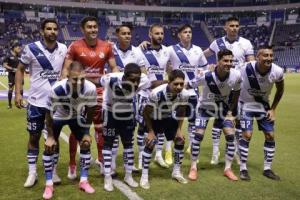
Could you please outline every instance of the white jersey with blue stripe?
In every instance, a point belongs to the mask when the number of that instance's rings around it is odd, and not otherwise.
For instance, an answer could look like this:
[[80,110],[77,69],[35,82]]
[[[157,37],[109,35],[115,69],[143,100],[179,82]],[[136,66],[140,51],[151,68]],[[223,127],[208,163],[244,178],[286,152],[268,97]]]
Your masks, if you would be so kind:
[[52,85],[56,82],[59,77],[61,73],[62,68],[67,49],[66,45],[58,42],[56,48],[52,51],[48,51],[41,41],[36,41],[38,42],[31,43],[25,46],[20,61],[24,64],[29,66],[30,80],[30,85],[28,101],[31,104],[38,107],[47,107],[47,101],[50,90]]
[[141,50],[142,54],[142,57],[144,61],[146,70],[147,70],[147,75],[150,81],[163,80],[165,75],[166,75],[166,70],[168,62],[170,58],[170,55],[167,47],[163,45],[161,45],[161,48],[157,49],[155,49],[149,48],[145,50]]
[[206,71],[201,76],[197,76],[191,83],[192,83],[193,87],[198,87],[200,84],[202,87],[202,92],[199,98],[199,107],[204,109],[211,110],[216,110],[216,106],[215,108],[216,103],[220,102],[224,103],[228,105],[228,100],[230,93],[232,90],[237,91],[239,91],[241,87],[241,81],[242,81],[240,72],[239,71],[234,69],[230,69],[230,72],[228,76],[225,80],[221,81],[216,72]]
[[62,80],[55,83],[52,87],[50,94],[48,98],[47,108],[53,112],[53,118],[61,120],[73,119],[84,113],[85,106],[92,107],[97,105],[97,96],[96,87],[91,81],[85,80],[82,88],[78,88],[77,94],[79,95],[76,98],[72,96],[72,91],[68,83],[68,78]]
[[146,75],[142,73],[141,76],[140,83],[136,91],[134,92],[130,92],[124,88],[123,87],[122,85],[124,73],[122,72],[115,72],[117,73],[113,73],[105,74],[107,75],[101,77],[100,82],[100,84],[104,87],[103,102],[102,107],[103,105],[103,109],[113,112],[123,113],[126,112],[133,112],[133,101],[135,94],[141,90],[144,90],[148,88],[150,88],[150,82]]
[[128,49],[124,50],[120,49],[118,45],[119,44],[114,44],[113,48],[113,52],[115,57],[116,63],[119,68],[119,71],[124,71],[124,67],[129,63],[135,63],[141,67],[145,66],[144,61],[142,58],[142,54],[139,48],[131,45]]
[[184,88],[177,96],[172,98],[169,91],[168,84],[163,84],[153,89],[149,95],[147,104],[153,106],[154,110],[151,117],[154,119],[158,119],[165,118],[173,116],[175,116],[175,109],[178,105],[187,103],[189,96],[188,91]]
[[225,37],[218,38],[211,43],[209,47],[209,49],[213,51],[216,55],[217,57],[217,54],[220,50],[225,49],[231,50],[233,53],[234,58],[233,63],[236,69],[240,70],[244,65],[247,61],[246,62],[246,57],[254,54],[253,46],[249,40],[242,37],[238,37],[237,39],[232,42],[231,42],[224,36]]
[[184,48],[180,43],[176,45],[169,46],[170,57],[170,61],[173,69],[181,69],[185,74],[185,82],[191,81],[191,80],[195,78],[198,72],[198,70],[205,70],[207,65],[207,61],[201,48],[198,46],[192,44],[190,48],[188,49]]
[[[246,110],[257,111],[257,112],[261,111],[265,112],[265,109],[260,101],[262,101],[265,103],[269,103],[269,96],[271,92],[273,85],[277,82],[281,82],[284,78],[284,72],[282,68],[277,65],[273,63],[268,73],[262,76],[257,70],[257,61],[251,61],[242,68],[241,73],[242,79],[241,92],[239,100],[243,105],[243,109]],[[258,102],[256,97],[262,98]],[[251,82],[248,81],[250,77]]]

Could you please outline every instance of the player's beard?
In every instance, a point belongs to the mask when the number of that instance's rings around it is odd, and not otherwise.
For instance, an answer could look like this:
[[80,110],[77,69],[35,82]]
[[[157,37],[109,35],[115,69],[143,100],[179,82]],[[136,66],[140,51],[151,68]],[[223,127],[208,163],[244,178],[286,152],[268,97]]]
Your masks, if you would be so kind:
[[162,38],[160,41],[153,38],[152,40],[152,44],[155,46],[161,45],[162,43]]
[[53,43],[57,41],[57,35],[51,34],[53,35],[46,35],[44,36],[44,40],[48,43]]

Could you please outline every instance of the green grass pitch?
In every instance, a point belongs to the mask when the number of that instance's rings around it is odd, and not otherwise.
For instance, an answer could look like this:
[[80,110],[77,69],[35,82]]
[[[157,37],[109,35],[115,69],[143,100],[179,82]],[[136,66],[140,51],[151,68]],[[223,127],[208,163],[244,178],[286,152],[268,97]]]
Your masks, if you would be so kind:
[[[276,111],[276,150],[273,168],[276,173],[281,176],[281,181],[276,182],[268,179],[262,176],[263,160],[263,145],[264,139],[263,134],[255,129],[253,137],[250,144],[248,168],[252,180],[248,182],[239,181],[235,182],[231,182],[223,176],[224,151],[221,152],[222,162],[216,166],[209,165],[212,150],[210,128],[211,130],[211,122],[208,128],[201,149],[199,168],[199,180],[183,185],[171,180],[171,169],[162,169],[152,162],[150,166],[150,179],[151,189],[146,191],[140,188],[132,190],[145,200],[197,199],[214,200],[220,199],[227,200],[249,199],[258,200],[295,200],[300,199],[300,156],[299,152],[300,136],[300,100],[300,74],[287,74],[285,78],[285,94]],[[6,109],[7,104],[6,100],[0,100],[0,199],[6,200],[31,199],[41,199],[44,185],[44,181],[41,154],[43,150],[43,138],[40,143],[41,148],[38,163],[39,182],[31,189],[22,188],[27,175],[27,165],[26,154],[28,135],[26,131],[26,113],[24,109],[19,110],[14,107],[11,111]],[[67,170],[69,158],[68,145],[61,139],[60,161],[59,159],[58,173],[62,179],[62,184],[55,187],[54,199],[58,199],[62,200],[69,199],[128,199],[116,187],[114,192],[108,193],[103,190],[103,178],[99,175],[98,168],[94,165],[91,166],[89,179],[91,183],[96,189],[96,193],[92,195],[85,194],[78,189],[78,181],[71,181],[67,179]],[[123,180],[123,174],[122,149],[120,149],[118,159],[118,167],[119,179]],[[187,176],[190,164],[189,157],[186,153],[183,164],[183,171],[185,176]],[[96,151],[95,143],[93,140],[92,154],[95,159]],[[222,135],[221,151],[225,149],[224,142],[224,136]],[[238,167],[234,162],[233,169],[238,175]],[[7,84],[6,77],[0,77],[1,82]],[[139,182],[140,174],[134,174],[134,178]],[[24,87],[28,89],[28,78]],[[0,85],[0,90],[6,89]],[[69,133],[68,128],[63,131]],[[93,128],[91,132],[93,136]]]

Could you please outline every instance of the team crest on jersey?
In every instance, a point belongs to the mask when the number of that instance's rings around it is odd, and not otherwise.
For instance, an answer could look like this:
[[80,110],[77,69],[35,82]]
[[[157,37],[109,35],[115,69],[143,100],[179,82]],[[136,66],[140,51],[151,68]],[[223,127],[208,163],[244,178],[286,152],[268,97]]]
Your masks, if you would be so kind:
[[103,52],[99,52],[99,58],[103,59],[105,56]]
[[265,79],[264,78],[260,78],[257,80],[261,83],[265,82]]
[[225,84],[225,82],[224,84],[223,82],[219,84],[220,89],[221,88],[224,88]]

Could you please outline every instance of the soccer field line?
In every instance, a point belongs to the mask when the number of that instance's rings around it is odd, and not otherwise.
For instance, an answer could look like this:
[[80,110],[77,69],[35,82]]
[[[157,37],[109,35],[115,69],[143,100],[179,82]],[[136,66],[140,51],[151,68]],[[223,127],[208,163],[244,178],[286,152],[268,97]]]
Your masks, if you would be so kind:
[[[132,191],[130,187],[125,184],[121,181],[116,179],[113,179],[113,183],[115,187],[119,189],[129,200],[143,200],[136,192]],[[66,133],[65,133],[61,131],[60,137],[68,144],[69,142],[69,138]],[[79,152],[79,147],[77,150],[78,154]],[[90,159],[93,160],[93,158]]]
[[4,88],[8,90],[9,88],[3,83],[1,82],[3,81],[0,81],[0,85],[4,87]]
[[[121,181],[116,179],[113,179],[113,183],[115,187],[119,189],[129,200],[143,200],[136,192],[132,191],[130,187],[125,184]],[[67,134],[63,132],[61,132],[60,136],[63,140],[64,141],[68,144],[69,144],[69,138]],[[8,90],[8,87],[0,81],[0,85],[1,85]],[[79,147],[77,150],[78,154],[79,152]],[[93,158],[90,159],[93,160]]]

